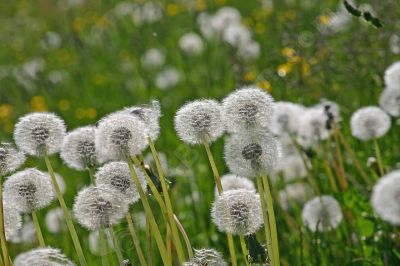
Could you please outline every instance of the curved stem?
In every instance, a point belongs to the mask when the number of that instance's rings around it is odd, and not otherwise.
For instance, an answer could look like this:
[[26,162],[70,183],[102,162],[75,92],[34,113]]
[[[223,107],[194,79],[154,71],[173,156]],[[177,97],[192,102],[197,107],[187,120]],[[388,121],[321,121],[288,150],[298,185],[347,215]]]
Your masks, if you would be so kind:
[[244,237],[245,236],[241,235],[238,237],[240,238],[240,242],[243,256],[245,261],[246,266],[250,266],[249,262],[248,261],[248,252],[246,246],[245,239],[244,241]]
[[147,263],[140,245],[140,241],[136,233],[136,231],[133,223],[132,218],[130,213],[127,213],[126,216],[127,224],[128,222],[128,227],[134,243],[137,255],[138,255],[141,266],[146,266],[147,264]]
[[46,246],[45,243],[40,226],[37,216],[35,211],[34,211],[31,213],[33,222],[35,229],[35,231],[40,247],[44,247]]
[[3,206],[2,188],[3,190],[2,178],[4,177],[0,176],[0,239],[2,252],[5,266],[10,266],[9,254],[8,251],[7,244],[5,236],[4,217]]
[[176,215],[174,215],[174,217],[176,224],[182,235],[185,241],[186,246],[189,257],[189,259],[192,259],[194,256],[192,247],[189,239],[183,226],[180,222]]

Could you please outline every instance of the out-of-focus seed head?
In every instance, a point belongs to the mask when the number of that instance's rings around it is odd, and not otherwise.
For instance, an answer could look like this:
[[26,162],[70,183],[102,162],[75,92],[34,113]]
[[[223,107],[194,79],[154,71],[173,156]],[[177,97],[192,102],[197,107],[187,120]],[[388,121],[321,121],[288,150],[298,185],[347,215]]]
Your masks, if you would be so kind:
[[55,199],[55,195],[52,182],[48,174],[33,168],[30,168],[20,171],[8,177],[4,184],[4,198],[17,210],[24,213],[29,213],[47,206]]
[[204,46],[203,41],[199,35],[193,32],[191,32],[184,34],[179,40],[179,46],[182,51],[186,54],[190,56],[195,56],[201,54],[204,48]]
[[4,176],[15,171],[16,170],[24,163],[26,158],[24,154],[15,148],[12,144],[4,142],[3,141],[0,145],[0,176]]
[[99,156],[98,160],[101,162],[105,162],[111,160],[120,160],[130,156],[139,154],[141,152],[147,147],[148,143],[147,139],[148,133],[148,127],[138,118],[129,114],[119,113],[115,113],[103,118],[98,124],[95,134],[95,146]]
[[323,108],[316,107],[310,108],[306,110],[300,118],[299,123],[298,138],[299,144],[305,147],[309,147],[314,145],[318,143],[319,141],[324,140],[329,137],[331,133],[328,127],[328,119]]
[[300,125],[299,124],[299,120],[302,115],[305,111],[305,107],[300,105],[288,102],[277,102],[273,104],[273,111],[270,124],[269,123],[269,128],[272,133],[278,136],[289,133],[290,134],[296,134],[299,129]]
[[187,262],[184,263],[183,266],[205,266],[203,265],[212,266],[225,266],[229,265],[225,262],[221,253],[213,249],[195,249],[194,252],[194,257],[191,261]]
[[22,220],[21,215],[19,211],[13,208],[13,205],[6,201],[3,201],[3,208],[4,224],[5,234],[6,240],[10,240],[13,236],[15,236],[22,227]]
[[313,232],[318,231],[328,231],[334,229],[338,227],[343,218],[342,212],[339,204],[337,200],[331,196],[324,195],[322,196],[313,198],[304,205],[302,212],[302,216],[303,222],[307,228]]
[[209,143],[214,141],[224,133],[224,126],[221,115],[221,106],[216,100],[197,100],[186,104],[178,110],[175,116],[175,128],[180,138],[185,142],[191,144],[198,144],[204,141],[209,142]]
[[[274,172],[277,173],[282,173],[283,177],[286,181],[290,181],[296,178],[303,178],[307,176],[307,169],[303,161],[303,160],[299,154],[292,154],[294,155],[287,156],[283,156],[279,161],[277,164]],[[311,166],[310,162],[305,162],[307,163],[310,168]]]
[[400,89],[400,61],[397,61],[391,65],[385,70],[384,79],[385,83],[387,87],[391,87],[395,88]]
[[46,227],[49,232],[57,234],[66,229],[65,224],[65,220],[63,210],[59,207],[48,211],[46,215],[45,220]]
[[55,114],[42,112],[28,114],[20,118],[18,122],[15,126],[14,135],[14,139],[16,144],[20,150],[30,155],[37,156],[42,156],[45,154],[50,155],[56,153],[60,150],[63,139],[66,133],[66,127],[63,120]]
[[13,265],[16,266],[29,266],[27,265],[38,266],[40,265],[45,266],[75,266],[75,264],[70,260],[58,249],[47,247],[45,248],[38,248],[19,254],[15,259]]
[[[105,187],[109,189],[114,190],[118,195],[122,195],[128,203],[133,203],[139,200],[140,196],[138,192],[137,188],[132,178],[132,174],[127,163],[123,162],[110,162],[99,168],[95,175],[96,181],[96,185],[100,187]],[[147,192],[147,183],[143,172],[135,167],[135,169],[142,187],[143,191]]]
[[90,186],[81,190],[76,197],[73,208],[73,212],[75,217],[80,224],[90,230],[94,230],[102,228],[107,228],[120,222],[128,210],[129,205],[125,200],[125,198],[115,194],[115,191],[102,187]]
[[223,100],[223,104],[222,113],[227,132],[239,132],[245,130],[266,130],[268,127],[271,120],[273,109],[272,107],[273,103],[273,99],[267,92],[255,87],[244,87],[244,88],[234,91]]
[[232,173],[247,177],[253,177],[260,174],[272,172],[280,156],[280,148],[276,138],[268,134],[256,137],[245,134],[233,134],[226,139],[224,151],[226,164]]
[[23,219],[22,226],[17,232],[17,233],[12,235],[9,239],[8,241],[14,244],[32,244],[36,241],[37,241],[34,225],[32,221],[27,221]]
[[95,127],[89,126],[78,128],[68,133],[63,142],[60,155],[66,164],[70,167],[77,170],[83,170],[88,168],[92,168],[98,165],[97,157],[97,153],[95,145]]
[[399,88],[396,88],[386,87],[382,93],[381,92],[379,103],[381,108],[391,115],[391,116],[398,117],[400,116],[400,85],[399,83]]
[[[221,177],[221,182],[223,190],[224,191],[243,189],[244,189],[252,191],[255,191],[255,187],[253,181],[250,180],[250,179],[233,174],[226,174],[222,176]],[[215,190],[215,194],[216,198],[219,194],[216,186]]]
[[[101,243],[99,234],[99,230],[95,230],[90,232],[88,238],[89,249],[92,254],[97,255],[101,255],[101,247],[102,243]],[[114,249],[112,239],[110,239],[109,235],[106,236],[107,240],[108,248],[113,249]]]
[[220,231],[237,235],[249,235],[255,233],[263,224],[262,212],[259,195],[252,191],[245,189],[240,189],[238,190],[231,190],[225,191],[219,196],[218,196],[213,204],[211,214],[214,222]]
[[389,130],[391,126],[391,119],[383,110],[378,107],[372,106],[361,108],[354,112],[351,118],[351,127],[352,135],[357,138],[363,140],[367,140],[379,138],[385,135]]
[[284,210],[288,210],[289,209],[294,205],[291,204],[294,204],[303,205],[310,195],[312,195],[312,190],[310,186],[306,184],[300,183],[293,183],[295,184],[290,184],[286,186],[283,190],[279,191],[279,196],[281,205]]
[[[320,103],[313,107],[315,108],[319,108],[323,110],[325,115],[327,118],[327,123],[333,123],[331,122],[339,123],[342,119],[340,113],[340,108],[338,104],[337,103],[324,98],[323,97],[320,101]],[[329,125],[326,126],[329,128]]]
[[396,170],[387,174],[378,180],[373,189],[371,200],[372,205],[375,212],[384,220],[394,225],[400,225],[400,170]]

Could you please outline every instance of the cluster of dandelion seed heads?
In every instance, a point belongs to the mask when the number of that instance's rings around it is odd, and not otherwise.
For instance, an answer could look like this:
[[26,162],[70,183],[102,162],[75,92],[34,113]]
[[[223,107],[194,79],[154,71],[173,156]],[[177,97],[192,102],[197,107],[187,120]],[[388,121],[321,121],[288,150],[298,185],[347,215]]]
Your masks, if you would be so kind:
[[66,133],[66,127],[63,120],[53,113],[32,113],[21,117],[15,126],[14,135],[14,139],[16,144],[20,150],[30,155],[38,156],[42,156],[45,154],[50,155],[59,152],[64,137]]
[[392,116],[396,117],[400,117],[400,85],[399,83],[399,88],[387,87],[384,90],[381,94],[380,97],[379,101],[380,107]]
[[270,124],[269,125],[269,130],[274,134],[278,136],[287,133],[292,134],[296,134],[299,129],[300,125],[299,123],[299,119],[306,109],[300,105],[288,102],[277,102],[273,104],[273,111]]
[[98,165],[97,158],[97,154],[95,144],[95,127],[89,126],[78,128],[68,133],[63,142],[60,155],[66,164],[70,167],[77,170],[83,170],[88,168],[92,168]]
[[6,201],[3,201],[3,211],[4,227],[6,240],[9,240],[18,233],[22,226],[22,220],[20,212],[15,209],[14,209],[13,205]]
[[313,198],[304,205],[302,212],[302,219],[305,226],[313,232],[318,231],[328,231],[334,229],[338,227],[343,218],[342,212],[339,204],[337,200],[331,196],[324,195],[322,196]]
[[24,213],[29,213],[47,206],[55,199],[55,195],[52,182],[48,174],[33,168],[30,168],[20,171],[8,177],[4,184],[4,198],[17,210]]
[[379,180],[373,189],[371,200],[372,205],[375,212],[384,220],[394,225],[400,225],[400,170],[396,170],[387,174],[381,178]]
[[[138,192],[137,188],[132,178],[132,174],[127,163],[123,162],[110,162],[99,168],[95,175],[96,181],[96,185],[100,187],[105,187],[114,190],[121,195],[123,195],[129,203],[133,203],[139,200],[140,196]],[[143,191],[147,192],[147,183],[145,178],[144,173],[135,167],[135,170],[138,176]]]
[[130,156],[139,154],[147,147],[148,143],[147,139],[148,133],[148,127],[138,118],[129,114],[123,113],[115,113],[103,118],[98,124],[95,134],[95,146],[99,156],[98,160],[101,162],[105,162],[111,160],[116,160],[125,159]]
[[233,134],[226,139],[224,151],[225,156],[225,160],[231,173],[237,174],[246,177],[253,177],[259,174],[270,172],[274,169],[280,155],[280,148],[276,138],[268,134],[256,137],[249,136],[246,134]]
[[107,228],[120,222],[128,210],[129,206],[127,202],[122,198],[115,194],[115,191],[106,188],[90,186],[80,191],[76,197],[73,208],[73,212],[75,217],[80,224],[90,230],[94,230],[102,228]]
[[[226,174],[222,176],[221,177],[221,184],[224,192],[225,191],[243,189],[244,189],[252,191],[255,191],[255,187],[253,181],[250,180],[250,179],[233,174]],[[218,196],[219,194],[217,187],[215,189],[215,196]]]
[[385,135],[389,130],[391,126],[391,119],[383,110],[378,107],[372,106],[361,108],[354,112],[351,118],[351,127],[352,135],[357,138],[363,140],[367,140],[379,138]]
[[400,61],[398,61],[389,66],[385,71],[384,76],[384,80],[387,87],[390,87],[400,89]]
[[194,257],[190,262],[186,262],[182,265],[187,266],[205,266],[203,265],[212,266],[225,266],[229,265],[225,262],[221,253],[213,249],[195,249],[194,252]]
[[223,117],[227,132],[239,132],[245,130],[264,130],[268,128],[271,118],[273,110],[272,106],[273,104],[273,99],[267,92],[255,87],[244,87],[244,88],[234,91],[223,100],[222,106]]
[[254,192],[256,191],[251,191],[244,189],[240,189],[238,190],[233,190],[225,191],[219,196],[218,196],[213,204],[211,214],[214,221],[220,231],[237,235],[247,235],[255,233],[262,225],[263,221],[259,195]]
[[47,266],[75,266],[75,264],[70,260],[58,249],[48,247],[44,248],[38,248],[19,254],[15,259],[13,265],[16,266],[38,265]]
[[221,106],[216,100],[195,100],[197,101],[190,102],[181,107],[177,112],[175,116],[175,128],[179,137],[185,142],[191,144],[198,144],[204,141],[209,142],[213,142],[224,133],[224,126],[221,115]]
[[45,222],[47,230],[52,233],[58,233],[64,229],[65,227],[65,220],[64,213],[62,209],[63,208],[58,207],[47,212],[45,219]]
[[0,145],[0,176],[3,176],[15,171],[16,170],[24,163],[26,158],[24,154],[16,149],[12,144],[3,142]]
[[309,147],[320,141],[325,139],[329,137],[330,133],[328,126],[328,119],[323,108],[308,108],[303,114],[300,118],[300,126],[298,129],[298,141],[302,146]]

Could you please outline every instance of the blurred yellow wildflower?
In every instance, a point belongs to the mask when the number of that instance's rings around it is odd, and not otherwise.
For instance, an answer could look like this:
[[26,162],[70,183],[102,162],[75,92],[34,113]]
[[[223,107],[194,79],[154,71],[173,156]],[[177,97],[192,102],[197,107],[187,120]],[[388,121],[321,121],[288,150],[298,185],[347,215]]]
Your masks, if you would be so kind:
[[293,68],[293,64],[288,62],[288,63],[283,64],[279,65],[277,71],[279,76],[282,77],[286,76],[287,74],[291,72]]
[[195,7],[196,11],[204,11],[207,7],[206,1],[204,0],[196,0],[196,2]]
[[101,18],[97,20],[96,24],[99,28],[104,29],[108,28],[109,27],[111,23],[109,19],[108,20],[107,16],[102,16]]
[[95,108],[90,108],[86,109],[86,114],[87,118],[94,119],[97,117],[97,112]]
[[168,4],[166,8],[166,12],[168,16],[174,16],[178,14],[179,12],[179,6],[177,4],[171,3],[169,4]]
[[265,80],[262,81],[257,83],[256,85],[264,90],[268,92],[271,92],[272,91],[272,87],[269,81]]
[[261,34],[265,32],[266,28],[266,27],[264,23],[257,23],[255,26],[255,31],[257,34]]
[[63,99],[59,101],[58,104],[58,108],[62,111],[67,111],[70,107],[70,102],[68,100],[64,99]]
[[224,5],[226,2],[226,0],[215,0],[215,3],[218,5]]
[[330,18],[328,15],[321,15],[320,14],[319,19],[320,24],[325,25],[329,24]]
[[294,57],[296,55],[296,51],[292,48],[288,47],[284,47],[286,48],[283,48],[281,52],[283,56],[287,57],[288,58]]
[[79,33],[83,31],[86,25],[86,23],[84,19],[79,17],[75,18],[73,22],[73,26],[74,30],[78,32]]
[[303,61],[301,67],[302,65],[302,72],[303,76],[309,76],[310,74],[310,64],[306,63],[308,62]]
[[248,82],[254,81],[256,77],[256,74],[254,72],[250,71],[251,72],[247,72],[244,76],[244,80]]
[[8,104],[4,104],[0,105],[0,118],[1,120],[6,119],[8,119],[10,117],[12,110],[12,106]]
[[44,111],[48,110],[48,108],[45,102],[45,99],[41,96],[33,96],[29,104],[29,109],[32,111]]

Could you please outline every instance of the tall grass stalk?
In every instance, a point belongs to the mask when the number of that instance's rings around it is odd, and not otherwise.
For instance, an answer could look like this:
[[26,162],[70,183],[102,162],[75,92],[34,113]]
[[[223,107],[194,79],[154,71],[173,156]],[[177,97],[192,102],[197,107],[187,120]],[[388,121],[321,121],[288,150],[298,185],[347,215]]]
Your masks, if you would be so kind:
[[4,219],[3,204],[3,198],[2,194],[3,186],[3,178],[4,177],[0,176],[0,239],[2,252],[5,266],[10,266],[9,256],[7,244],[5,237]]
[[377,139],[374,139],[374,147],[376,155],[378,166],[380,176],[383,176],[385,172],[382,159],[381,152]]
[[32,220],[34,225],[35,231],[37,238],[40,247],[44,247],[46,246],[45,243],[43,236],[38,219],[37,215],[35,211],[34,210],[31,214],[32,216]]
[[133,223],[132,218],[130,213],[127,213],[126,215],[126,219],[128,224],[128,228],[132,237],[133,241],[141,266],[147,266],[147,263],[140,245],[140,241],[137,234]]
[[244,241],[244,237],[245,236],[241,235],[239,237],[242,251],[243,257],[245,261],[246,266],[250,266],[249,262],[248,261],[248,252],[246,246],[245,239]]
[[177,216],[175,214],[174,217],[176,224],[182,235],[185,241],[186,246],[189,258],[190,259],[192,259],[194,257],[193,250],[191,245],[190,240],[183,226],[180,222]]
[[109,263],[107,255],[107,241],[104,230],[102,227],[100,230],[99,228],[99,237],[100,253],[102,264],[102,266],[109,266]]
[[119,244],[115,234],[112,228],[111,227],[106,229],[105,230],[107,236],[112,240],[113,246],[114,249],[117,256],[118,262],[120,266],[125,266],[124,260]]

